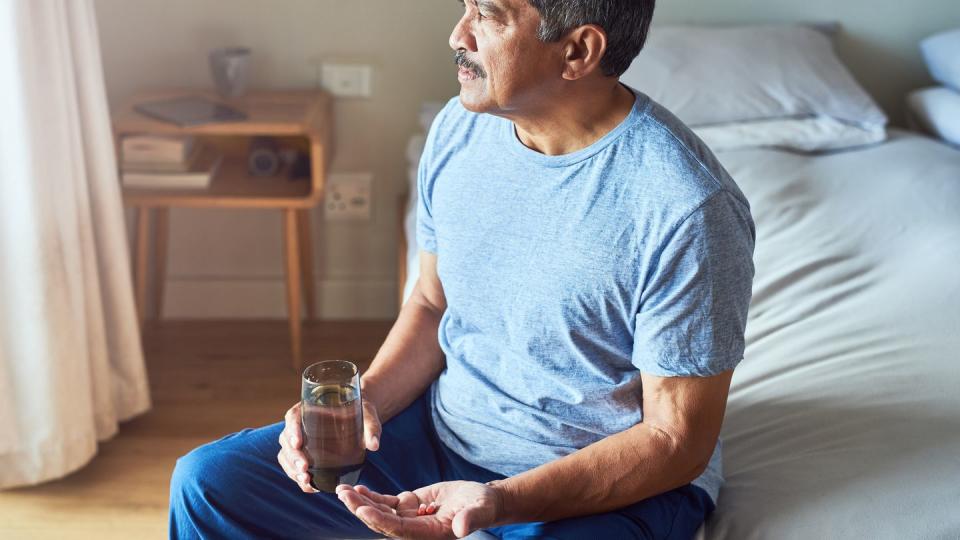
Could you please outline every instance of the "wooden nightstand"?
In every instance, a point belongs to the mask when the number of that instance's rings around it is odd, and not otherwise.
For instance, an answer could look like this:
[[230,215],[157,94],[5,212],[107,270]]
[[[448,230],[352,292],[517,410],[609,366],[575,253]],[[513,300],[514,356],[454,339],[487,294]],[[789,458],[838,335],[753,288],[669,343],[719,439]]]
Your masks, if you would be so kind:
[[[177,89],[136,93],[113,112],[113,124],[117,155],[120,162],[120,142],[124,136],[138,134],[175,135],[192,135],[201,143],[215,147],[223,153],[224,160],[208,188],[203,190],[168,190],[122,189],[124,204],[136,209],[135,293],[141,325],[146,318],[147,278],[150,238],[150,213],[156,213],[153,235],[156,284],[153,289],[155,316],[161,316],[168,238],[168,211],[170,207],[278,209],[282,212],[288,311],[293,367],[299,371],[302,359],[300,294],[304,295],[307,317],[316,318],[313,258],[309,212],[322,201],[325,178],[331,151],[332,114],[330,96],[319,90],[254,92],[240,98],[225,100],[207,91]],[[201,96],[224,103],[247,113],[248,119],[241,122],[210,124],[185,128],[152,119],[135,111],[134,104],[185,95]],[[281,147],[296,148],[309,153],[311,166],[310,178],[291,182],[282,169],[275,178],[252,177],[247,173],[246,154],[250,139],[255,136],[269,136],[277,140]]]

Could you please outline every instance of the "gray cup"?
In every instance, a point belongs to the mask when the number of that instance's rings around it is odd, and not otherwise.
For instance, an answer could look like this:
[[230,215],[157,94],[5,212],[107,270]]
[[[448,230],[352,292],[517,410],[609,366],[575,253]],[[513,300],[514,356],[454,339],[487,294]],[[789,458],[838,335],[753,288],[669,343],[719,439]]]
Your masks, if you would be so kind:
[[212,50],[209,55],[210,68],[217,91],[222,97],[238,97],[243,95],[246,90],[249,59],[251,53],[250,49],[243,47],[226,47]]

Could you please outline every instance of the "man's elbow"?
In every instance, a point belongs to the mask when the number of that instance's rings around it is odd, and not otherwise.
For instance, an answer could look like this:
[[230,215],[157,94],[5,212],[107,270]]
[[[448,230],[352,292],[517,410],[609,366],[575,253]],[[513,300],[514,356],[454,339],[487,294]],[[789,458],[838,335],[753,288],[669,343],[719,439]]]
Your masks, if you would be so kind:
[[693,481],[706,471],[716,445],[716,438],[709,442],[702,437],[692,436],[686,436],[666,430],[654,424],[647,426],[652,428],[666,445],[672,458],[676,471],[682,471],[678,480],[682,480],[680,485],[684,485]]
[[691,482],[703,474],[706,470],[709,464],[710,457],[709,455],[706,459],[702,459],[696,462],[688,476],[687,483]]
[[703,474],[707,469],[716,445],[716,439],[711,442],[703,441],[691,442],[685,446],[685,451],[681,451],[683,455],[680,459],[685,464],[684,468],[687,472],[685,479],[687,483],[691,482]]
[[705,472],[708,466],[716,445],[716,439],[708,440],[701,436],[675,436],[671,440],[671,449],[676,469],[683,472],[681,479],[684,485],[693,481]]

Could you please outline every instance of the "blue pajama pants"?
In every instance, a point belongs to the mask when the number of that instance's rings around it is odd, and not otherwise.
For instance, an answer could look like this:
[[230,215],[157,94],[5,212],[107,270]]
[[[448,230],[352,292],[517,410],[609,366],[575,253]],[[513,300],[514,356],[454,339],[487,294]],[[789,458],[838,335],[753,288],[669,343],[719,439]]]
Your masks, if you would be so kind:
[[[280,448],[278,439],[284,424],[279,423],[257,429],[247,429],[195,449],[178,460],[171,480],[169,528],[170,537],[178,539],[312,538],[375,538],[379,537],[347,510],[335,495],[326,493],[306,494],[285,475],[276,459]],[[431,419],[429,399],[424,395],[384,425],[379,452],[369,452],[358,482],[378,492],[393,494],[443,481],[456,480],[489,481],[503,476],[477,466],[455,454],[439,441]],[[548,538],[553,539],[690,539],[714,506],[706,492],[698,487],[687,485],[612,512],[549,522],[516,524],[486,530],[489,534],[506,539]]]

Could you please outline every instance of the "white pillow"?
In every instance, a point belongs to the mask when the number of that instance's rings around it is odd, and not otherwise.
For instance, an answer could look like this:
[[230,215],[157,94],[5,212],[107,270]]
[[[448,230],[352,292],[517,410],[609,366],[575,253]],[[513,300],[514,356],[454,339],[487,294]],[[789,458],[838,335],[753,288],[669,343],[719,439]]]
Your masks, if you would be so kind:
[[909,109],[913,117],[924,129],[943,140],[955,145],[960,145],[960,93],[944,87],[933,87],[914,91],[909,94],[907,98]]
[[679,26],[654,26],[650,31],[647,44],[621,79],[626,84],[646,93],[691,126],[772,119],[825,116],[870,130],[886,125],[887,118],[866,92],[861,88],[834,53],[830,39],[822,32],[800,25],[754,25],[727,27]]
[[870,129],[849,125],[829,117],[800,118],[771,119],[704,126],[691,128],[714,152],[760,147],[772,147],[804,152],[820,152],[864,146],[881,142],[886,139],[886,130],[881,126]]
[[921,41],[920,47],[931,76],[937,81],[960,91],[960,28],[954,30],[940,33]]

